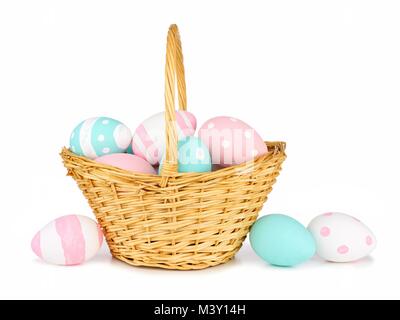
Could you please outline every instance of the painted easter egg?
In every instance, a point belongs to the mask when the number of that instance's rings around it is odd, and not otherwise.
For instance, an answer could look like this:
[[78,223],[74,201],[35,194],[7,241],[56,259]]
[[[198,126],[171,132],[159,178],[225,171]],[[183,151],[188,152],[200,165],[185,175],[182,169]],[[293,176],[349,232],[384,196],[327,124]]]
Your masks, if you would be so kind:
[[263,217],[257,220],[252,227],[250,231],[250,242],[253,249],[259,257],[270,264],[278,266],[294,266],[306,261],[312,257],[315,253],[315,242],[310,232],[300,223],[296,220],[288,216],[280,214],[272,214]]
[[85,156],[91,159],[93,159],[106,154],[117,153],[121,153],[126,151],[132,140],[131,132],[128,127],[119,121],[111,118],[103,117],[97,117],[88,119],[80,123],[73,131],[70,138],[70,147],[71,151],[78,155]]
[[221,165],[223,167],[239,164],[250,160],[267,153],[268,149],[259,134],[254,129],[244,122],[232,117],[220,116],[207,120],[202,126],[199,131],[199,136],[208,148],[210,151],[213,163]]
[[[185,172],[210,172],[212,169],[211,157],[207,147],[205,145],[199,138],[195,137],[189,136],[178,142],[178,172],[184,173]],[[162,164],[164,159],[162,159],[161,164],[159,168],[159,173],[161,172]]]
[[[155,165],[159,163],[165,150],[165,116],[163,111],[154,115],[142,122],[135,131],[132,140],[132,147],[134,154],[138,155],[149,162],[150,164]],[[195,133],[196,127],[196,118],[190,112],[184,111],[176,111],[176,127],[179,141],[187,136],[191,136]]]
[[32,240],[31,245],[33,251],[38,257],[49,263],[60,265],[75,265],[80,264],[92,258],[98,251],[102,244],[103,238],[103,234],[97,223],[93,220],[85,216],[79,215],[67,215],[52,221],[39,231]]
[[346,214],[342,213],[329,212],[315,217],[310,223],[308,228],[315,238],[317,249],[317,254],[324,259],[333,262],[348,262],[358,260],[366,256],[372,252],[376,246],[376,239],[371,230],[358,219]]
[[145,160],[135,155],[124,153],[117,153],[113,154],[105,155],[95,159],[95,161],[101,163],[117,167],[122,169],[139,173],[152,174],[156,174],[155,169]]

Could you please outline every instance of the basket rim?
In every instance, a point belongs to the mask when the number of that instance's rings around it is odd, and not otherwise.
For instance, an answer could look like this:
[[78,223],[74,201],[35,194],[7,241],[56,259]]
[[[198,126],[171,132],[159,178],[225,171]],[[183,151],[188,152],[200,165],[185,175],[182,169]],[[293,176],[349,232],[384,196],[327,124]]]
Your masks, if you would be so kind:
[[[286,158],[286,143],[281,141],[272,142],[264,141],[264,142],[268,148],[269,152],[263,155],[243,163],[221,168],[215,171],[205,172],[196,172],[174,173],[168,176],[176,178],[183,177],[197,178],[202,177],[207,178],[218,172],[219,174],[226,173],[231,173],[231,171],[240,171],[246,167],[276,159],[277,158]],[[94,169],[105,169],[110,174],[121,176],[125,178],[138,178],[136,179],[150,178],[154,179],[158,177],[160,179],[164,176],[157,174],[147,174],[130,171],[109,165],[100,163],[86,157],[75,154],[65,146],[61,149],[60,155],[64,162],[76,162],[78,161],[83,162],[84,166],[93,168]]]

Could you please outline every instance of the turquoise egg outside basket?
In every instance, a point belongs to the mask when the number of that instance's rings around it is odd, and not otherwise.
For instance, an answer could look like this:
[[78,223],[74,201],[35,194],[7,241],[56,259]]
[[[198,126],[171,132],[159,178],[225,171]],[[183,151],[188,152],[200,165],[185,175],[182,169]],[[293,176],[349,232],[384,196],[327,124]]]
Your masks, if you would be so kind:
[[250,242],[253,249],[257,255],[267,262],[273,265],[287,267],[297,265],[310,259],[315,253],[316,249],[315,240],[309,231],[300,223],[296,220],[286,215],[280,214],[272,214],[260,218],[255,222],[250,231]]

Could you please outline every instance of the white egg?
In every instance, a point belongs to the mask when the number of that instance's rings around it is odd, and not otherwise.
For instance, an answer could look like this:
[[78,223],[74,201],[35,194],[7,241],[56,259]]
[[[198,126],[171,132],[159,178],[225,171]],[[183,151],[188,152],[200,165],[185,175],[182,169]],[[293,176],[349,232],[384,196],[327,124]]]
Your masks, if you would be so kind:
[[93,257],[101,247],[103,239],[103,234],[97,223],[93,220],[85,216],[77,215],[67,215],[52,221],[39,231],[32,240],[31,246],[35,254],[40,258],[49,263],[60,265],[75,265],[83,263]]
[[317,254],[324,259],[333,262],[348,262],[358,260],[366,256],[372,252],[376,246],[376,239],[371,230],[358,219],[346,214],[329,212],[315,217],[310,223],[308,228],[314,237],[317,248]]

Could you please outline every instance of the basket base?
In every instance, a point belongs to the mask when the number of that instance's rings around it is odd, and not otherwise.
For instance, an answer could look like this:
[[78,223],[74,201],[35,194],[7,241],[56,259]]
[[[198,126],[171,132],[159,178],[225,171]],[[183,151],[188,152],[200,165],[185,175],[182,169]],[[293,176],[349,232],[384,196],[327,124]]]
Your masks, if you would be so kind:
[[157,261],[153,261],[149,260],[145,261],[141,259],[133,259],[129,258],[116,254],[112,253],[113,257],[132,266],[140,267],[157,268],[172,270],[188,271],[193,270],[200,270],[219,265],[224,264],[232,260],[237,252],[240,248],[239,248],[234,252],[228,252],[224,255],[220,256],[219,255],[217,260],[207,260],[206,264],[203,259],[199,259],[199,263],[194,263],[195,257],[191,256],[191,262],[183,263],[178,263],[170,264],[166,262],[162,263],[160,259],[157,259]]

